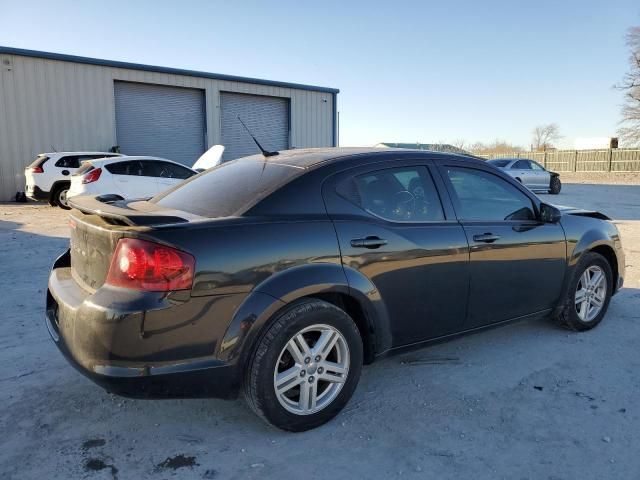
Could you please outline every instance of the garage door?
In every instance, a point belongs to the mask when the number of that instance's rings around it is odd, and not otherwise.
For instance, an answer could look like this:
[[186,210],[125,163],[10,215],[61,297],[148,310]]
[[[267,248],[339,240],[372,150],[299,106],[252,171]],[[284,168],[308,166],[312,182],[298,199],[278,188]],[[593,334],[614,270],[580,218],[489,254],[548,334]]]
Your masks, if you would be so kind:
[[138,83],[116,81],[114,84],[117,140],[121,152],[130,155],[146,155],[167,158],[191,166],[205,150],[205,136],[206,128],[203,90]]
[[223,161],[231,160],[245,156],[259,153],[256,145],[238,120],[239,116],[264,148],[271,151],[285,150],[289,148],[289,99],[283,98],[221,92],[221,121],[222,125],[221,142],[225,147]]

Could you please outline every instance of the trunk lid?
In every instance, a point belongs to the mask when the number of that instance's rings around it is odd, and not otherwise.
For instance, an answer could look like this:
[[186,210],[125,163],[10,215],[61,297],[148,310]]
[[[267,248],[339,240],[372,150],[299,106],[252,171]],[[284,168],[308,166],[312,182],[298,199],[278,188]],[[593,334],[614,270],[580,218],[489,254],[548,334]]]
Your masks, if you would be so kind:
[[113,254],[120,239],[126,236],[136,236],[140,233],[148,232],[151,226],[168,226],[187,222],[198,217],[184,212],[167,210],[145,201],[125,201],[117,195],[106,195],[95,197],[75,197],[69,200],[69,204],[74,208],[70,215],[70,239],[71,273],[76,282],[86,289],[94,291],[104,285]]

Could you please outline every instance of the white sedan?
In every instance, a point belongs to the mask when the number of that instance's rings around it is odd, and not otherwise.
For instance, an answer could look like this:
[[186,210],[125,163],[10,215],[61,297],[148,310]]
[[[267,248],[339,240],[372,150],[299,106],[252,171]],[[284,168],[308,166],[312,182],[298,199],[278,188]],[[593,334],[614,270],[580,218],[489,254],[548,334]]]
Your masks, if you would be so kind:
[[67,195],[68,198],[80,195],[116,194],[126,198],[140,198],[151,197],[163,191],[168,189],[186,179],[197,174],[197,172],[178,163],[165,159],[153,157],[133,156],[125,157],[107,158],[85,161],[71,178],[71,187]]
[[142,156],[125,156],[114,158],[102,158],[83,162],[81,166],[71,177],[71,186],[66,197],[70,198],[79,195],[95,195],[114,194],[127,198],[145,198],[154,196],[195,175],[201,171],[215,166],[220,163],[222,153],[224,148],[220,146],[214,146],[202,155],[191,168],[170,160],[156,157]]

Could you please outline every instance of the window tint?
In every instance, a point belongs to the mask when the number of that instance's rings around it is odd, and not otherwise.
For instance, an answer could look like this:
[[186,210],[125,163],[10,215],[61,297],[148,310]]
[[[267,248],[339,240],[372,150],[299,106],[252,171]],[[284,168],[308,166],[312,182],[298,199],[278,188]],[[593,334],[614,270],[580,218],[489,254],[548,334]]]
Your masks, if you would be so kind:
[[62,168],[79,168],[82,162],[99,158],[103,158],[112,156],[114,155],[102,154],[95,154],[93,155],[69,155],[61,158],[56,162],[55,166]]
[[55,166],[62,168],[79,168],[80,164],[80,156],[68,156],[62,157],[56,161]]
[[241,215],[258,202],[299,175],[304,173],[304,169],[291,166],[263,161],[248,161],[244,160],[226,163],[196,175],[152,199],[151,203],[212,218]]
[[157,176],[154,164],[156,162],[148,161],[133,160],[129,161],[119,162],[105,165],[105,168],[111,173],[115,175],[144,176],[151,176],[149,177]]
[[513,166],[511,167],[514,169],[526,170],[530,170],[531,168],[530,162],[527,160],[520,160],[516,162],[515,162]]
[[159,162],[154,162],[157,171],[156,175],[163,178],[186,179],[194,175],[194,172],[187,168],[173,163],[167,162],[161,162],[157,161]]
[[457,201],[456,212],[459,219],[471,221],[535,220],[535,215],[531,200],[514,186],[497,176],[480,170],[454,167],[446,167],[447,174],[453,188]]
[[[347,181],[350,185],[340,185],[339,192],[366,211],[385,220],[405,222],[419,222],[443,220],[444,216],[441,204],[434,184],[428,171],[425,167],[406,167],[408,168],[387,169],[361,175]],[[350,189],[354,194],[344,194],[343,188]]]
[[507,166],[511,161],[512,160],[506,160],[500,159],[498,160],[490,160],[487,162],[496,167],[502,168]]

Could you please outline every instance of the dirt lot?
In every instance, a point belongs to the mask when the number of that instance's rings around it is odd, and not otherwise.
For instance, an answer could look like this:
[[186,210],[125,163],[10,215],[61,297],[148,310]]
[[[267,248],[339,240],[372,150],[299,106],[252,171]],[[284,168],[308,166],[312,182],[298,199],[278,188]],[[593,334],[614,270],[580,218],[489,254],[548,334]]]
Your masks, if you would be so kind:
[[560,197],[544,196],[553,203],[600,209],[614,218],[622,233],[627,256],[626,288],[613,299],[605,322],[593,331],[580,334],[565,332],[544,321],[521,323],[467,337],[375,363],[365,369],[359,386],[347,409],[330,424],[309,433],[289,434],[270,428],[251,413],[242,401],[196,400],[132,401],[109,395],[69,367],[50,340],[43,322],[44,293],[51,261],[67,245],[65,213],[45,206],[0,204],[0,313],[0,479],[62,478],[119,479],[166,478],[438,478],[515,479],[640,478],[640,354],[640,185],[566,185]]

